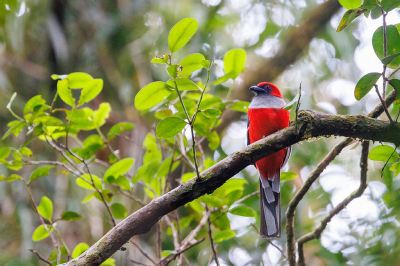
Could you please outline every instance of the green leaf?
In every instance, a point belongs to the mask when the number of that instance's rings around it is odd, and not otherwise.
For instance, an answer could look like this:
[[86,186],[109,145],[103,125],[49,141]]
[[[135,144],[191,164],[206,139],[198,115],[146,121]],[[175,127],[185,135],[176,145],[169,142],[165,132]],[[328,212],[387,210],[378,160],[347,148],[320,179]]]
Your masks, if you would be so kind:
[[393,79],[389,81],[390,83],[396,91],[396,98],[395,105],[400,104],[400,80],[396,79]]
[[400,1],[398,0],[382,0],[381,2],[381,6],[384,11],[388,12],[398,7],[399,5],[400,7]]
[[37,125],[41,124],[45,126],[55,126],[62,125],[63,123],[61,120],[55,117],[49,116],[42,116],[37,118],[32,122]]
[[393,54],[389,56],[382,58],[381,61],[384,65],[388,65],[389,64],[399,56],[400,56],[400,53],[396,53],[394,54]]
[[171,52],[173,53],[177,51],[183,47],[191,38],[197,30],[198,24],[196,20],[192,18],[185,18],[180,21],[173,26],[169,34],[168,39],[168,45]]
[[93,120],[94,124],[96,127],[100,127],[105,124],[107,118],[108,118],[111,111],[111,107],[109,103],[105,102],[104,102],[100,104],[99,109],[93,112]]
[[111,128],[108,133],[107,138],[108,140],[112,140],[113,139],[118,135],[129,130],[131,130],[135,127],[134,126],[132,123],[126,122],[120,122],[111,127]]
[[195,177],[197,175],[194,173],[185,173],[182,177],[182,183],[184,183]]
[[349,9],[354,9],[360,7],[360,6],[362,2],[362,0],[339,0],[339,2],[344,8]]
[[83,204],[91,200],[94,196],[94,194],[97,192],[90,194],[85,197],[81,202],[81,204]]
[[115,259],[111,258],[109,258],[101,264],[99,265],[102,266],[113,266],[117,265],[115,263]]
[[242,112],[247,113],[248,111],[248,107],[250,104],[249,102],[243,101],[237,101],[239,102],[234,102],[234,104],[229,106],[228,108],[233,110]]
[[33,112],[34,108],[37,106],[41,106],[45,104],[46,102],[42,97],[41,95],[38,95],[33,97],[25,104],[24,111],[24,115],[25,115],[29,112]]
[[101,79],[93,79],[95,80],[91,80],[84,85],[82,90],[78,104],[79,105],[83,105],[83,104],[91,101],[92,100],[102,91],[103,87],[103,80]]
[[[391,25],[390,25],[386,27],[387,45],[387,53],[386,57],[388,57],[393,54],[400,53],[400,36],[399,32],[396,27],[397,26]],[[373,47],[375,52],[379,59],[381,59],[385,57],[384,52],[383,45],[384,47],[383,36],[383,27],[379,27],[375,32],[373,35],[372,42]],[[400,57],[397,57],[397,58],[390,62],[387,66],[391,68],[396,68],[400,63]]]
[[210,84],[214,85],[218,85],[223,83],[229,80],[230,79],[234,79],[236,78],[235,73],[231,72],[233,73],[228,73],[223,76],[219,77],[219,78]]
[[[32,240],[36,242],[40,241],[48,237],[49,235],[48,231],[45,229],[43,225],[39,225],[35,230],[32,236]],[[50,232],[54,231],[53,230],[53,228],[49,228]],[[48,226],[47,226],[48,228],[50,227]]]
[[198,53],[194,53],[196,54],[191,54],[187,56],[183,59],[181,61],[179,64],[182,68],[180,70],[180,74],[185,75],[185,74],[189,74],[200,69],[204,67],[202,64],[203,61],[205,61],[205,59],[203,55]]
[[89,245],[85,243],[79,243],[74,249],[72,253],[72,258],[74,259],[78,257],[88,249],[89,249]]
[[[95,189],[91,184],[91,178],[89,174],[86,174],[82,175],[82,178],[77,178],[76,180],[76,184],[81,187],[87,189],[91,190],[95,190]],[[95,187],[101,190],[102,188],[102,183],[100,178],[95,175],[92,174],[91,176],[92,176]],[[84,181],[87,180],[88,182]],[[84,179],[86,180],[83,180]]]
[[173,163],[171,167],[172,159],[171,157],[167,157],[161,164],[158,169],[157,172],[157,177],[160,178],[164,177],[168,175],[170,169],[172,173],[178,166],[179,164],[179,161]]
[[198,200],[203,203],[209,206],[214,207],[220,207],[220,209],[223,205],[222,201],[216,197],[214,196],[209,195],[205,195],[201,197]]
[[24,181],[24,179],[20,176],[15,174],[11,174],[9,177],[3,178],[1,175],[0,181],[3,181],[12,182],[16,180],[19,180]]
[[205,211],[204,207],[200,204],[198,200],[193,200],[195,201],[189,202],[189,206],[195,211],[199,213],[203,213]]
[[76,213],[71,211],[66,211],[61,214],[61,218],[59,219],[66,221],[72,221],[82,219],[83,217]]
[[371,17],[372,19],[376,19],[382,16],[382,12],[380,7],[378,6],[377,6],[371,9]]
[[10,128],[4,135],[2,138],[2,140],[3,140],[9,136],[11,134],[13,134],[17,137],[24,127],[25,126],[25,122],[23,121],[15,120],[8,123],[8,125]]
[[13,101],[14,101],[17,95],[16,91],[11,97],[9,102],[6,107],[8,109],[10,109]]
[[379,145],[371,150],[369,154],[369,158],[370,160],[386,162],[388,161],[390,163],[396,162],[396,161],[398,158],[398,154],[393,147],[386,145]]
[[163,56],[164,57],[160,57],[156,56],[151,60],[151,63],[153,63],[166,64],[168,61],[168,57],[165,53]]
[[240,190],[235,190],[233,191],[232,191],[228,194],[226,196],[224,200],[225,200],[225,204],[228,206],[232,205],[232,204],[238,200],[239,200],[242,195],[242,191]]
[[75,99],[73,98],[71,89],[69,87],[68,80],[66,79],[64,80],[58,80],[57,85],[57,91],[61,99],[67,104],[73,107],[75,106]]
[[228,74],[232,73],[232,79],[236,79],[236,78],[244,69],[244,67],[246,59],[246,52],[242,49],[233,49],[229,51],[228,51],[224,57],[223,62],[224,60],[224,70],[226,74]]
[[295,173],[291,172],[281,172],[281,176],[280,180],[282,181],[286,181],[291,180],[297,178],[297,175]]
[[[199,88],[194,82],[189,79],[185,78],[179,78],[177,79],[176,80],[176,84],[179,90],[199,90]],[[169,79],[166,84],[174,88],[175,88],[175,84],[173,79]]]
[[49,170],[54,168],[56,166],[43,166],[38,168],[33,171],[30,177],[29,182],[30,183],[37,179],[41,177],[50,175],[49,172]]
[[0,147],[0,159],[5,159],[9,156],[10,150],[10,148],[8,147]]
[[202,111],[204,115],[211,118],[218,117],[223,113],[220,110],[216,109],[207,109],[203,111]]
[[69,87],[72,89],[77,89],[84,88],[87,84],[93,80],[92,76],[86,73],[82,72],[75,72],[68,75],[68,79]]
[[216,131],[212,131],[212,132],[206,135],[207,139],[209,143],[208,145],[211,150],[216,150],[219,146],[220,142],[220,138],[217,132]]
[[118,185],[119,185],[121,189],[127,190],[129,191],[131,187],[130,186],[129,180],[124,176],[120,176],[113,182]]
[[113,216],[117,219],[123,219],[127,217],[127,211],[125,206],[119,203],[114,203],[110,206]]
[[238,206],[231,209],[230,208],[229,212],[234,215],[250,217],[257,217],[257,213],[251,208],[246,206]]
[[53,204],[51,200],[48,197],[44,196],[43,196],[40,203],[37,207],[37,209],[40,215],[47,220],[50,220],[52,216],[53,212]]
[[369,9],[365,9],[359,8],[361,9],[351,9],[346,12],[342,18],[342,19],[339,24],[337,30],[337,32],[339,32],[346,28],[353,20],[365,12],[369,11],[367,10]]
[[172,91],[168,89],[168,87],[166,83],[159,81],[157,81],[149,84],[140,90],[135,97],[135,108],[138,110],[142,110],[149,109],[157,105],[166,99],[170,95]]
[[355,97],[358,101],[362,99],[372,88],[376,82],[377,82],[381,75],[381,73],[378,73],[375,72],[364,75],[361,79],[360,79],[356,85],[355,91],[354,93]]
[[236,178],[232,178],[228,180],[227,180],[224,185],[219,188],[224,191],[226,195],[232,191],[237,190],[243,190],[244,183],[245,184],[247,184],[247,180],[243,179]]
[[157,111],[154,115],[156,118],[161,120],[168,117],[171,117],[173,114],[172,110],[168,109],[164,109]]
[[176,78],[178,73],[177,71],[178,69],[178,65],[171,65],[167,67],[167,71],[170,76],[174,78]]
[[212,224],[221,230],[230,230],[230,222],[228,218],[226,213],[214,212],[216,213],[211,214],[210,218],[212,222]]
[[112,166],[108,168],[104,175],[104,182],[107,183],[107,180],[111,177],[117,178],[126,174],[133,165],[135,160],[132,158],[125,158],[112,165]]
[[176,117],[169,117],[160,121],[157,126],[156,131],[156,136],[161,139],[164,138],[168,138],[173,137],[182,131],[183,129],[187,124],[183,119]]
[[390,168],[391,171],[395,171],[394,176],[395,178],[400,172],[400,162],[399,162],[392,164],[392,166]]
[[222,231],[218,233],[214,236],[214,242],[218,243],[219,242],[223,242],[221,241],[227,240],[234,237],[237,234],[233,231],[229,230],[226,230]]

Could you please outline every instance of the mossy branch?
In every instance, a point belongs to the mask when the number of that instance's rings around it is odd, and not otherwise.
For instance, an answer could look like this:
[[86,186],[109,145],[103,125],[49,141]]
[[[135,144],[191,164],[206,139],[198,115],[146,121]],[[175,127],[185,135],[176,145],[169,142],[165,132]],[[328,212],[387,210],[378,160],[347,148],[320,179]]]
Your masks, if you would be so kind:
[[76,265],[99,265],[113,254],[133,236],[146,233],[166,214],[205,194],[209,194],[222,185],[229,179],[249,165],[254,163],[260,159],[287,147],[307,139],[330,136],[342,136],[361,139],[393,143],[396,145],[400,145],[400,124],[373,119],[362,115],[351,116],[331,115],[309,110],[302,110],[298,115],[299,133],[296,132],[294,124],[244,148],[237,152],[233,153],[212,167],[201,173],[198,181],[192,179],[153,201],[129,216],[114,227],[95,244],[79,257],[65,264],[69,266]]

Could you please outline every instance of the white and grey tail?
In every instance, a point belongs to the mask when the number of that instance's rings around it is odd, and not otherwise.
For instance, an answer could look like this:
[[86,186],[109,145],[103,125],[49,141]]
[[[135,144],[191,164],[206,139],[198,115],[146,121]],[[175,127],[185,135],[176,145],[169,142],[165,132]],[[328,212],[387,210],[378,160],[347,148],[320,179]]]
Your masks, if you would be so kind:
[[261,217],[260,236],[263,238],[281,238],[281,214],[280,191],[280,171],[278,171],[272,180],[266,180],[260,176],[260,201]]

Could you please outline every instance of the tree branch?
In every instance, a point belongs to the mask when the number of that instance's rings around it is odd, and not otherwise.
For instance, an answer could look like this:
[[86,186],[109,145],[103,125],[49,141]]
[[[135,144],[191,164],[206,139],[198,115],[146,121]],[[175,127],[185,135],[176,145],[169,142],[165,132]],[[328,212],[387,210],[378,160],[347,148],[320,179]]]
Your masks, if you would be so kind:
[[400,124],[377,120],[361,115],[352,116],[332,115],[303,109],[299,114],[299,133],[295,131],[294,124],[244,148],[240,151],[233,153],[201,174],[199,180],[192,179],[153,201],[129,216],[118,224],[96,243],[80,256],[64,265],[98,265],[113,254],[133,236],[146,233],[166,214],[205,194],[209,194],[222,185],[229,179],[247,166],[259,160],[280,150],[306,139],[332,135],[341,136],[393,143],[400,146]]
[[360,197],[363,193],[367,186],[367,176],[369,145],[369,141],[363,141],[362,146],[361,163],[360,161],[361,173],[361,179],[360,177],[361,182],[359,187],[357,191],[355,191],[333,209],[329,213],[325,218],[321,220],[321,224],[312,232],[305,235],[298,239],[298,247],[299,261],[298,266],[305,266],[305,261],[303,249],[303,244],[314,239],[318,239],[321,235],[321,234],[333,217],[346,207],[350,202],[356,198]]

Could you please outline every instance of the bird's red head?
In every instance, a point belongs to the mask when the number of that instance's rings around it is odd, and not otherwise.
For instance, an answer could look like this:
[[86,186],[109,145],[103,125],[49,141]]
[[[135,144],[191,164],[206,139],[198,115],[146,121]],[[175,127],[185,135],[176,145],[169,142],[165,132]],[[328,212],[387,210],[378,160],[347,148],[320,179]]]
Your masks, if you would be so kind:
[[250,91],[251,90],[257,93],[267,93],[283,99],[283,98],[280,91],[274,84],[266,82],[262,82],[255,86],[250,87]]

